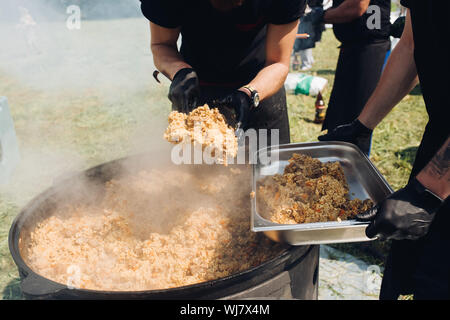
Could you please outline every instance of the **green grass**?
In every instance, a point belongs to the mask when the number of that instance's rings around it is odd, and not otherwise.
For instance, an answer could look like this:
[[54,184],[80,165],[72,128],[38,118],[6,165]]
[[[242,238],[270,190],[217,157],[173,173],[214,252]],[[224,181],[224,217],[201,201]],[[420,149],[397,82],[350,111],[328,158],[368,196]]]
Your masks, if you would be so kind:
[[[82,170],[97,164],[134,153],[145,151],[162,133],[169,107],[167,96],[167,87],[157,86],[155,82],[146,83],[147,88],[131,94],[124,88],[115,88],[113,99],[108,99],[103,92],[93,89],[42,90],[34,89],[25,85],[17,79],[0,70],[0,94],[8,97],[18,136],[23,161],[10,186],[0,190],[0,298],[21,298],[17,271],[9,253],[7,238],[10,225],[20,209],[35,195],[51,184],[54,178],[67,170]],[[416,94],[405,98],[375,131],[374,136],[372,159],[394,189],[400,188],[406,183],[413,159],[415,149],[419,144],[427,118],[421,96]],[[320,133],[320,125],[313,124],[315,99],[311,97],[289,95],[288,100],[292,139],[293,142],[317,141],[317,137]],[[329,80],[329,87],[333,85],[334,74],[338,53],[338,44],[331,31],[327,30],[314,52],[316,63],[312,72]],[[337,246],[372,263],[382,264],[382,259],[376,259],[358,244],[348,244]],[[371,243],[371,247],[378,249],[383,255],[386,251],[387,243],[377,241]],[[331,90],[327,90],[324,95],[326,103]]]
[[395,12],[401,9],[400,0],[395,0],[391,1],[391,12]]
[[20,293],[18,290],[18,276],[15,265],[10,255],[8,244],[8,238],[9,228],[15,215],[18,213],[18,207],[8,201],[3,197],[0,197],[0,291],[0,298],[20,298]]

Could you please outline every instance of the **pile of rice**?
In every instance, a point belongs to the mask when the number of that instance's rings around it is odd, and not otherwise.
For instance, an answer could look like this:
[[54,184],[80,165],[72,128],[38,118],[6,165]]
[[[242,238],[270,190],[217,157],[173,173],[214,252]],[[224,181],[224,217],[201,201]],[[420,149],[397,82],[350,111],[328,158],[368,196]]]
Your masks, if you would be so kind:
[[283,174],[266,177],[262,179],[259,185],[257,198],[260,209],[265,216],[270,217],[271,221],[282,224],[292,224],[335,221],[340,221],[354,218],[357,214],[365,211],[373,206],[373,202],[369,199],[362,201],[358,199],[349,200],[349,190],[342,167],[339,162],[333,162],[323,163],[306,155],[298,154],[293,154]]
[[240,169],[220,167],[226,172],[209,174],[191,172],[155,170],[143,171],[136,175],[110,181],[106,186],[106,194],[99,205],[83,205],[67,204],[60,207],[49,217],[39,222],[34,229],[20,240],[21,254],[26,262],[34,271],[51,280],[78,288],[114,291],[129,291],[163,289],[193,284],[220,278],[254,267],[280,254],[286,248],[250,231],[249,218],[249,172]]
[[217,161],[226,165],[228,157],[234,158],[237,154],[238,148],[238,143],[233,128],[227,125],[224,117],[217,108],[210,109],[208,105],[204,105],[195,109],[188,114],[172,111],[169,115],[168,119],[169,123],[168,127],[165,132],[164,137],[166,140],[174,144],[185,143],[201,146],[204,151],[207,147],[212,158],[215,158]]

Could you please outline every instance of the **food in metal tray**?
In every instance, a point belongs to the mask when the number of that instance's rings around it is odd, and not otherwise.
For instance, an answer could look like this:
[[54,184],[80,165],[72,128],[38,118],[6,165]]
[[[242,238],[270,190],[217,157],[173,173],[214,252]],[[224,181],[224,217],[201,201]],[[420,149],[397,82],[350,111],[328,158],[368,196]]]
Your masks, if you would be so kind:
[[211,156],[216,158],[220,162],[227,164],[227,157],[236,157],[238,149],[238,142],[233,129],[227,125],[224,117],[217,108],[210,109],[208,105],[204,105],[195,109],[188,114],[172,111],[169,116],[169,125],[163,137],[168,141],[175,144],[184,143],[190,143],[202,146],[202,149],[210,148]]
[[222,171],[216,172],[211,168],[195,172],[179,169],[154,169],[112,180],[107,183],[105,195],[102,201],[92,204],[76,203],[61,204],[52,215],[41,221],[20,239],[21,255],[33,271],[51,280],[78,288],[115,291],[129,291],[162,289],[194,284],[224,277],[249,269],[281,254],[286,247],[272,242],[263,235],[250,232],[249,210],[250,172],[245,169],[219,167]]
[[294,224],[335,221],[340,221],[354,218],[358,213],[366,211],[374,205],[370,199],[363,200],[357,199],[350,200],[348,187],[342,167],[339,162],[331,162],[325,163],[306,155],[294,153],[283,173],[263,178],[258,185],[258,207],[264,216],[270,217],[271,221],[281,224]]

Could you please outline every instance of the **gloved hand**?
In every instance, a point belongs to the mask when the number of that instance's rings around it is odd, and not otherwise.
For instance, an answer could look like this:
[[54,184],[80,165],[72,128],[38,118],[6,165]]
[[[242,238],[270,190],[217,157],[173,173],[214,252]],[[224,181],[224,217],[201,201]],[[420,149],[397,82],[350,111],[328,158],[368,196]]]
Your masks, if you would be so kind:
[[406,19],[404,16],[400,16],[402,17],[397,18],[393,24],[391,24],[390,31],[390,35],[395,38],[401,38],[404,28]]
[[249,96],[245,92],[237,90],[232,93],[224,97],[219,98],[212,101],[212,107],[224,107],[234,109],[236,114],[236,128],[240,128],[244,129],[246,127],[248,120],[251,107],[251,100]]
[[419,181],[413,179],[408,185],[389,196],[383,201],[371,209],[356,216],[357,221],[372,222],[366,229],[366,235],[370,238],[378,237],[380,239],[402,240],[406,239],[411,240],[415,240],[425,236],[436,213],[444,202],[430,193],[423,187]]
[[315,25],[323,23],[325,11],[322,7],[313,7],[309,13],[305,15],[305,17],[304,18],[311,21],[313,25]]
[[185,68],[178,71],[175,75],[172,82],[170,87],[168,96],[169,100],[173,103],[173,109],[184,113],[188,113],[196,108],[199,100],[200,94],[199,80],[196,73],[193,69],[189,68]]
[[337,127],[330,132],[324,135],[318,137],[319,141],[342,141],[352,143],[356,145],[367,155],[369,154],[371,143],[371,136],[373,131],[365,126],[356,118],[354,121],[348,124],[342,125]]

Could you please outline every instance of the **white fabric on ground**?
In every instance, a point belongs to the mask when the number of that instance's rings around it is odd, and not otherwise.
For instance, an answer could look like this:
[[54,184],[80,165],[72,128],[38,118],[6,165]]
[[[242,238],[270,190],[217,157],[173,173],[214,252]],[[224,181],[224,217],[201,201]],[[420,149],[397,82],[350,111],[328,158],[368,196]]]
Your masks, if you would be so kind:
[[381,274],[383,271],[378,265],[370,265],[359,259],[351,255],[338,250],[326,245],[321,245],[320,252],[319,287],[319,300],[371,300],[378,299],[379,292],[381,284]]

